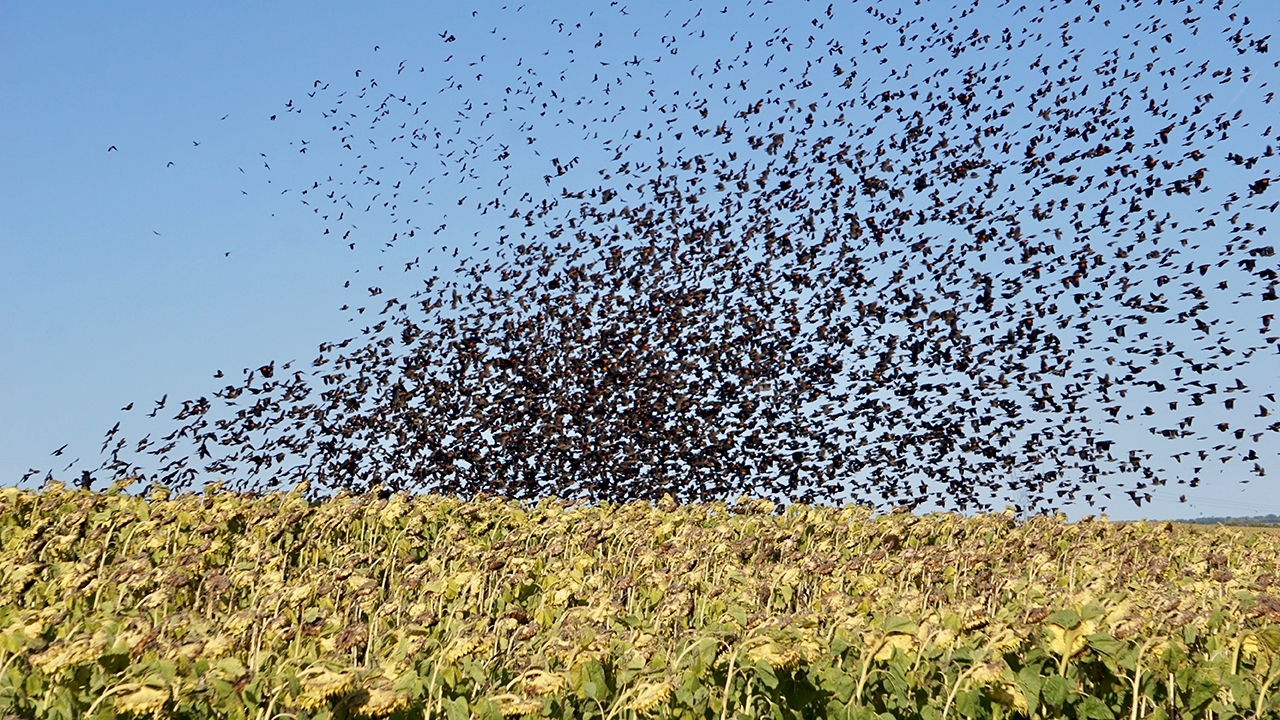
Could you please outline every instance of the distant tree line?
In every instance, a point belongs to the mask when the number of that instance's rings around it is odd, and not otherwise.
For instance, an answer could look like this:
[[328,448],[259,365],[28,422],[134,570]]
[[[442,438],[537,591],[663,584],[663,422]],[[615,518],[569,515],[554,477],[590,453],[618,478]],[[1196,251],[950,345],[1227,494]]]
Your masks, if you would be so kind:
[[1213,517],[1189,519],[1180,521],[1194,524],[1215,525],[1220,524],[1230,526],[1269,526],[1280,525],[1280,515],[1270,514],[1261,516],[1245,517]]

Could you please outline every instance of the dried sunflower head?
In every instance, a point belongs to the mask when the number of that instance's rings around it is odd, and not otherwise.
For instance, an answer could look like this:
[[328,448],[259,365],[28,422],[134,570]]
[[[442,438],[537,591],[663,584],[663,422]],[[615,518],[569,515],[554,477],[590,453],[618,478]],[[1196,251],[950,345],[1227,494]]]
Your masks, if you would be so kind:
[[643,713],[648,711],[671,696],[673,689],[669,680],[656,683],[643,683],[637,687],[636,697],[626,706],[632,711]]
[[916,641],[914,637],[910,635],[894,633],[886,637],[883,644],[876,653],[874,659],[878,661],[885,661],[892,658],[895,650],[899,651],[905,654],[910,652],[914,649]]
[[84,638],[65,644],[56,644],[43,652],[31,658],[31,664],[39,668],[47,675],[56,675],[66,668],[96,660],[101,653],[102,646],[96,646],[91,640]]
[[1248,656],[1254,656],[1260,651],[1261,647],[1257,635],[1253,633],[1249,633],[1243,640],[1241,644],[1241,649],[1244,654]]
[[158,715],[170,698],[170,692],[165,689],[146,686],[142,686],[129,693],[118,696],[114,699],[114,708],[117,713],[131,713],[137,715],[153,714]]
[[232,635],[238,635],[242,634],[258,620],[259,616],[256,610],[244,610],[236,613],[226,620],[226,629]]
[[498,703],[501,714],[505,717],[509,717],[535,714],[541,711],[543,707],[543,702],[530,698],[525,698],[512,694],[503,694],[490,698],[490,701]]
[[[49,630],[54,623],[39,616],[35,612],[28,610],[14,615],[9,618],[10,624],[0,629],[6,635],[37,641]],[[0,572],[5,569],[0,565]],[[4,592],[0,591],[1,598]]]
[[310,710],[318,708],[326,704],[330,698],[345,693],[352,687],[354,679],[349,675],[326,669],[321,669],[302,680],[303,694],[297,697],[295,701],[299,708]]
[[353,709],[358,716],[368,718],[378,718],[385,717],[409,705],[411,698],[408,693],[398,692],[388,688],[380,687],[368,690],[363,702]]
[[1087,642],[1087,636],[1096,632],[1096,623],[1091,620],[1086,620],[1073,629],[1067,629],[1051,623],[1046,626],[1050,636],[1050,650],[1061,657],[1073,657],[1084,649]]
[[976,685],[983,687],[987,687],[991,685],[1002,677],[1004,668],[1001,663],[985,663],[974,666],[969,676],[971,681]]
[[748,657],[753,661],[763,660],[773,667],[778,669],[791,670],[798,665],[799,653],[794,650],[785,648],[773,642],[769,642],[762,645],[755,647],[748,651]]
[[935,633],[930,640],[935,647],[942,649],[946,649],[950,647],[955,643],[956,637],[954,632],[949,628],[943,628]]
[[475,638],[459,638],[454,640],[449,648],[444,655],[444,662],[448,663],[452,663],[469,654],[478,647],[480,643]]
[[202,658],[215,659],[225,656],[234,649],[235,643],[233,639],[223,634],[217,634],[206,642],[201,653]]
[[815,640],[811,639],[805,639],[798,644],[797,649],[800,655],[806,662],[811,664],[815,662],[823,656],[823,646]]
[[1028,713],[1028,706],[1027,699],[1023,691],[1014,684],[999,679],[986,689],[986,693],[991,700],[1023,714]]
[[528,695],[541,696],[552,695],[563,691],[567,686],[567,682],[562,675],[537,669],[526,671],[522,688]]
[[994,624],[987,629],[987,634],[989,638],[989,647],[999,652],[1005,652],[1013,649],[1022,644],[1023,639],[1017,631],[1010,627],[1000,624]]
[[290,588],[286,593],[286,597],[289,603],[294,604],[303,602],[313,597],[314,593],[314,588],[309,584],[303,584]]
[[344,652],[354,647],[364,645],[368,639],[368,629],[366,625],[362,623],[357,622],[343,628],[334,641],[334,648],[339,652]]

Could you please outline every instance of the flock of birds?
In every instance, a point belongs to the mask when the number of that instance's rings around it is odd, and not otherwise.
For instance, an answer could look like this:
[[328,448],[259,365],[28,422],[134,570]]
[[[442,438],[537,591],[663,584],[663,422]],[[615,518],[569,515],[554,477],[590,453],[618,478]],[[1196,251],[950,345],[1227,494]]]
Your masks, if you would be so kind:
[[[1269,36],[1238,7],[1219,0],[1109,3],[924,2],[890,13],[878,2],[845,0],[825,7],[801,2],[665,13],[661,38],[645,45],[636,11],[611,2],[610,16],[552,20],[556,52],[496,68],[500,28],[443,30],[435,39],[458,71],[426,99],[388,89],[413,74],[406,60],[383,83],[359,70],[351,93],[317,80],[306,103],[290,100],[283,113],[319,112],[333,139],[329,150],[355,158],[315,179],[302,200],[332,237],[354,249],[360,208],[394,228],[383,249],[428,245],[403,269],[423,282],[402,300],[377,286],[366,290],[370,322],[357,337],[323,344],[309,371],[268,363],[207,397],[185,400],[163,437],[128,441],[113,427],[102,447],[105,460],[81,480],[140,478],[179,488],[216,474],[241,491],[310,481],[311,488],[573,497],[615,502],[672,495],[683,503],[751,494],[802,502],[843,499],[915,507],[986,509],[1013,498],[1027,510],[1073,503],[1145,502],[1170,481],[1194,487],[1215,468],[1233,463],[1244,482],[1274,462],[1274,311],[1280,268],[1264,236],[1275,198]],[[494,226],[462,258],[437,244],[462,233],[442,209],[454,199]],[[429,251],[459,266],[427,274],[419,257]],[[432,113],[456,97],[457,118]]]

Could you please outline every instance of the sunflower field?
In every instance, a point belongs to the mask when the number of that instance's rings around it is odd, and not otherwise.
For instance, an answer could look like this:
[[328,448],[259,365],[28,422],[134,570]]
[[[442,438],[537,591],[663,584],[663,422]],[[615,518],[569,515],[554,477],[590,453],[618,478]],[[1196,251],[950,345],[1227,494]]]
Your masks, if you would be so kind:
[[770,501],[742,497],[733,504],[587,504],[548,499],[532,504],[482,497],[467,501],[436,495],[304,497],[305,486],[258,497],[224,492],[218,486],[176,496],[158,487],[144,496],[76,491],[52,482],[39,491],[0,489],[0,715],[6,718],[232,718],[239,720],[386,718],[874,718],[1280,718],[1280,535],[1230,528],[1047,517],[874,514],[866,508],[792,505],[782,512]]

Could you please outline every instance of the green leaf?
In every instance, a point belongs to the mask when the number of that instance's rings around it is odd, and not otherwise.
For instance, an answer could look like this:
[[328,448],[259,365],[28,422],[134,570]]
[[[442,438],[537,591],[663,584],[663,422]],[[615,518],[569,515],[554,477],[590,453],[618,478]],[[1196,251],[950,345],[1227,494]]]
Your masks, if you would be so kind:
[[831,649],[833,654],[837,656],[843,654],[845,650],[849,647],[848,643],[841,637],[837,635],[831,640]]
[[21,639],[14,634],[4,634],[0,636],[0,647],[8,653],[15,653],[24,648],[26,645],[25,639]]
[[245,685],[241,693],[245,701],[252,705],[258,705],[263,703],[265,698],[268,681],[268,676],[264,673],[259,673],[254,676],[252,680]]
[[477,704],[477,708],[478,712],[473,713],[472,717],[481,720],[504,720],[501,713],[500,706],[496,703],[491,702],[488,698],[481,698]]
[[1047,704],[1055,708],[1061,708],[1072,689],[1071,683],[1065,678],[1061,676],[1053,676],[1046,680],[1040,694]]
[[1030,714],[1034,716],[1038,707],[1041,693],[1045,680],[1034,667],[1028,666],[1021,669],[1018,674],[1019,685],[1027,699]]
[[1115,720],[1115,715],[1102,699],[1088,695],[1083,697],[1079,704],[1079,716],[1093,720]]
[[36,669],[28,674],[24,683],[24,688],[28,697],[38,697],[44,695],[45,677],[42,671]]
[[833,666],[829,668],[820,675],[820,688],[831,693],[842,703],[848,703],[856,688],[856,678],[845,671]]
[[1089,647],[1102,654],[1113,658],[1116,657],[1127,648],[1127,644],[1114,638],[1110,633],[1103,632],[1087,636],[1087,643]]
[[1183,639],[1186,646],[1190,649],[1194,646],[1198,637],[1198,632],[1195,626],[1191,624],[1183,625],[1182,631]]
[[72,703],[68,693],[64,692],[60,692],[58,698],[52,703],[46,716],[51,720],[62,718],[68,720],[72,720],[75,716],[72,710]]
[[957,693],[955,700],[955,708],[959,716],[964,717],[975,717],[980,715],[982,711],[981,703],[982,695],[979,691],[972,689],[967,689]]
[[872,707],[865,706],[860,706],[852,708],[845,716],[851,720],[877,720],[877,715]]
[[[691,670],[686,670],[680,677],[680,682],[674,694],[678,702],[687,709],[694,709],[694,716],[699,716],[707,710],[710,700],[710,696],[707,688],[703,686],[703,677]],[[735,680],[741,680],[740,675]]]
[[778,687],[778,679],[773,667],[763,659],[756,661],[754,666],[758,677],[762,684],[771,689]]
[[647,664],[642,654],[637,652],[628,654],[629,658],[625,666],[618,671],[616,675],[616,680],[619,685],[629,683],[643,672]]
[[602,665],[595,660],[589,660],[585,662],[575,664],[572,668],[570,674],[570,684],[579,698],[588,699],[603,700],[607,692],[607,685]]
[[1262,645],[1273,653],[1280,651],[1280,626],[1274,625],[1269,625],[1256,633]]
[[158,658],[150,663],[160,675],[170,684],[174,684],[178,673],[178,668],[176,662],[166,659]]
[[209,676],[205,678],[208,684],[214,691],[217,697],[223,702],[230,698],[234,691],[234,688],[232,684],[216,677]]
[[1207,672],[1199,671],[1193,676],[1193,685],[1189,703],[1191,709],[1197,713],[1217,695],[1219,688],[1217,681]]
[[906,617],[894,616],[885,621],[883,628],[885,634],[914,634],[917,629],[917,624],[911,619]]
[[441,701],[441,705],[448,720],[470,720],[470,712],[466,698],[454,698]]
[[234,678],[238,678],[244,675],[247,670],[243,664],[235,657],[224,657],[218,659],[213,663],[213,667],[223,673],[225,677]]
[[1080,623],[1080,616],[1073,610],[1069,609],[1065,609],[1056,612],[1048,616],[1044,622],[1049,624],[1053,624],[1068,630],[1075,629]]
[[1082,619],[1091,619],[1096,620],[1106,615],[1106,610],[1096,602],[1089,602],[1081,608],[1080,615]]
[[714,664],[718,649],[718,642],[713,638],[708,638],[703,641],[701,646],[698,651],[698,658],[700,662],[700,670],[704,672]]

